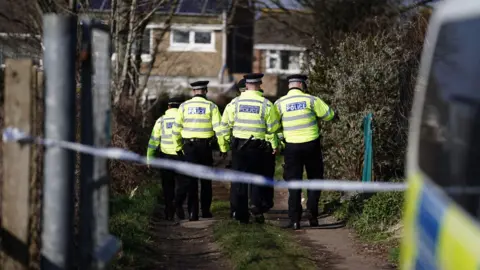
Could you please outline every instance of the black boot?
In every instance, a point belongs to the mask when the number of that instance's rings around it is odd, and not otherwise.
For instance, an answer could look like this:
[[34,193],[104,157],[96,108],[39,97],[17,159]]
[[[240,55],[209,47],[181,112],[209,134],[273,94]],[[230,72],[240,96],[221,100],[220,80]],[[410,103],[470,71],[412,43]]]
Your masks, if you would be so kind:
[[265,223],[265,219],[262,210],[255,206],[252,206],[250,211],[253,218],[256,223],[263,224]]
[[199,219],[199,217],[197,213],[193,213],[193,212],[189,214],[189,221],[198,221]]
[[185,213],[183,207],[176,207],[176,214],[179,220],[184,220],[185,218]]
[[306,210],[304,214],[304,216],[307,220],[308,219],[310,227],[317,227],[319,224],[317,217],[313,215],[311,211],[310,210]]
[[292,228],[293,230],[297,230],[301,229],[300,222],[293,222],[292,224]]
[[169,221],[173,220],[173,215],[174,217],[172,210],[172,208],[167,206],[165,206],[164,213],[164,219]]
[[309,223],[310,227],[318,227],[319,225],[318,219],[316,218],[311,218],[310,220],[309,218]]

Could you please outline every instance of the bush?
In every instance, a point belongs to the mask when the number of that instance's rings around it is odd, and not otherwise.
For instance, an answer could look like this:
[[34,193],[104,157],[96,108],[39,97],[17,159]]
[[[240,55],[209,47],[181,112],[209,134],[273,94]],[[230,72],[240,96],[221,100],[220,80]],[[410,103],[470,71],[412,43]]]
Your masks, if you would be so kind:
[[[333,107],[339,116],[339,121],[322,124],[325,167],[325,178],[330,179],[361,179],[364,150],[362,119],[369,113],[373,113],[373,180],[388,181],[394,179],[403,178],[409,113],[411,108],[416,75],[419,63],[429,12],[424,10],[401,18],[393,14],[395,9],[391,5],[378,0],[375,6],[366,6],[361,3],[357,3],[361,8],[335,8],[343,12],[332,13],[335,18],[328,18],[328,12],[323,12],[319,19],[331,24],[329,35],[321,31],[317,36],[316,48],[310,53],[315,63],[310,69],[310,92],[320,97]],[[323,192],[322,203],[326,211],[335,206],[337,217],[348,220],[358,233],[365,236],[384,231],[390,226],[399,221],[403,202],[403,194],[398,192],[380,193],[372,196],[358,195],[341,203],[341,194],[334,192]],[[357,12],[361,14],[354,24],[337,24],[341,16],[354,16]],[[334,2],[339,6],[344,2],[339,0]]]
[[322,126],[325,161],[326,177],[336,179],[360,179],[362,170],[363,158],[363,136],[362,119],[368,113],[373,113],[374,120],[373,125],[374,131],[374,178],[385,180],[402,176],[407,138],[408,116],[411,107],[415,77],[417,71],[422,44],[411,40],[412,31],[417,26],[413,23],[395,25],[369,35],[353,33],[347,35],[326,53],[319,48],[314,55],[316,64],[312,68],[310,74],[311,84],[309,88],[312,93],[319,96],[332,106],[340,116],[340,120],[334,123],[326,123]]
[[[145,155],[151,131],[154,121],[154,115],[149,115],[145,120],[140,109],[134,110],[133,104],[128,102],[123,102],[118,106],[113,108],[112,131],[112,146],[122,148],[137,153],[141,155]],[[129,192],[142,183],[148,178],[151,178],[153,172],[148,170],[146,166],[126,161],[113,160],[109,160],[109,165],[112,181],[112,192],[124,194]]]

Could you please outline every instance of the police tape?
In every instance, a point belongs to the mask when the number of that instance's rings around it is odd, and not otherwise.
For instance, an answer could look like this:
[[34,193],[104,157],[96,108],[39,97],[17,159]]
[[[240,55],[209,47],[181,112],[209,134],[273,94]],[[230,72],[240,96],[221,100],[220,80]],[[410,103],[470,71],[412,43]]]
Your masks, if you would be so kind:
[[404,191],[407,185],[403,183],[373,182],[363,182],[342,180],[311,179],[308,181],[299,180],[285,181],[275,181],[274,179],[258,175],[226,169],[216,168],[179,161],[159,158],[152,159],[147,162],[147,158],[133,152],[120,148],[105,148],[95,147],[78,143],[43,138],[30,136],[16,128],[9,127],[4,129],[2,138],[4,142],[17,142],[23,144],[36,144],[51,148],[56,147],[104,158],[127,161],[148,165],[155,168],[173,170],[184,175],[205,179],[209,179],[214,181],[243,183],[261,185],[284,189],[299,189],[322,190],[360,192],[381,192]]

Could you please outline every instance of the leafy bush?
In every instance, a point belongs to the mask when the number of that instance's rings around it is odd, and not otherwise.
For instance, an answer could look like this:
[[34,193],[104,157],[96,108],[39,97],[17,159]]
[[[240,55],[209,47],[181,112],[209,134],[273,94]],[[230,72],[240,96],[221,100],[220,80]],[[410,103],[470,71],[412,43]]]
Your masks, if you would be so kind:
[[[309,54],[315,62],[309,69],[309,92],[320,97],[333,107],[339,116],[339,120],[322,124],[325,167],[325,178],[330,179],[361,179],[364,149],[362,120],[369,113],[373,113],[373,178],[378,181],[389,181],[403,177],[409,112],[411,108],[416,75],[428,19],[430,12],[425,10],[399,16],[399,8],[392,5],[393,1],[377,0],[366,6],[361,0],[357,3],[350,1],[351,6],[346,7],[343,0],[332,1],[318,0],[327,8],[320,12],[318,19],[323,21],[322,27],[327,30],[318,32],[316,36],[316,44]],[[371,196],[357,195],[343,202],[339,192],[323,192],[321,203],[327,211],[333,206],[336,210],[336,216],[349,222],[362,236],[383,232],[390,226],[399,221],[403,202],[403,194],[397,192],[381,193]],[[350,16],[354,16],[354,20],[346,20]]]
[[414,85],[421,49],[421,42],[416,42],[410,37],[418,25],[415,20],[402,24],[392,25],[368,35],[364,33],[349,33],[330,47],[328,53],[324,51],[320,45],[313,53],[315,63],[310,72],[310,92],[319,96],[332,106],[340,116],[340,120],[334,123],[326,123],[322,126],[326,173],[326,178],[341,179],[360,179],[363,161],[363,136],[362,119],[368,113],[373,113],[374,120],[373,124],[374,176],[377,179],[387,180],[403,174],[408,122],[408,116],[411,106]]

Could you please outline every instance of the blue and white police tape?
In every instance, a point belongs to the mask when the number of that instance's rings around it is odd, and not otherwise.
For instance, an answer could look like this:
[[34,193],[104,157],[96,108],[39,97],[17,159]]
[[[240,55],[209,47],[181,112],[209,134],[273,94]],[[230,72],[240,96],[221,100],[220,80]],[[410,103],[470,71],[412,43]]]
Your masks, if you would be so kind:
[[[188,176],[224,182],[235,182],[271,186],[276,188],[289,189],[331,190],[340,191],[373,192],[403,191],[407,188],[405,183],[371,182],[364,182],[340,180],[311,179],[308,181],[299,180],[291,181],[275,181],[274,179],[258,175],[226,169],[214,168],[185,162],[168,160],[168,159],[155,158],[150,160],[148,163],[151,167],[165,169],[170,169]],[[15,128],[6,128],[3,132],[3,141],[8,142],[16,142],[43,145],[47,147],[57,147],[95,156],[111,159],[129,161],[143,164],[147,164],[147,158],[127,150],[119,148],[99,148],[72,142],[33,137]]]

